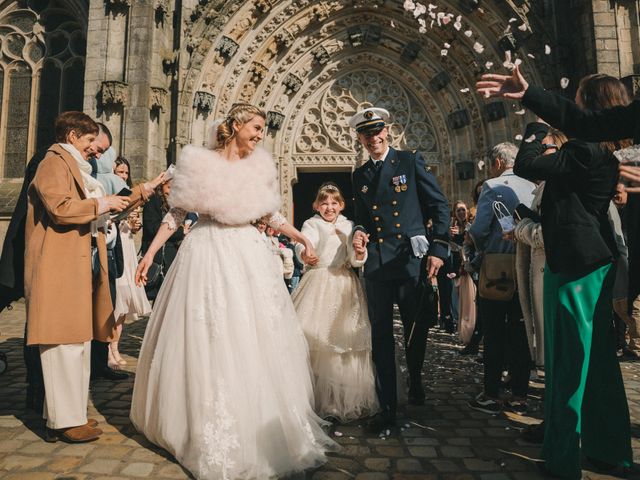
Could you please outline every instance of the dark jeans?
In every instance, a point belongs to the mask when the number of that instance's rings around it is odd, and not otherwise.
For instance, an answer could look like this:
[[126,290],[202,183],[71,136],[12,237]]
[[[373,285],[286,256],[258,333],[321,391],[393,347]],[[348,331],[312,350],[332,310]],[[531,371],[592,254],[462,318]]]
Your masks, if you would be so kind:
[[484,389],[486,396],[498,398],[501,384],[501,375],[506,361],[511,377],[512,390],[513,394],[519,397],[527,396],[531,360],[523,317],[517,291],[511,301],[497,301],[478,298],[478,306],[482,321],[484,333]]
[[[368,309],[372,332],[372,353],[377,375],[376,387],[379,400],[383,413],[395,417],[397,406],[396,366],[395,361],[395,345],[393,331],[393,307],[394,303],[398,304],[403,325],[407,364],[409,369],[410,385],[420,384],[422,367],[424,362],[428,329],[425,318],[417,318],[418,308],[418,277],[384,282],[367,280],[366,287],[368,302]],[[411,335],[411,343],[406,346]]]
[[[92,340],[91,345],[91,371],[94,375],[99,371],[108,367],[108,355],[109,343],[96,340]],[[108,249],[107,254],[110,294],[112,303],[115,307],[116,295],[116,273],[117,271],[115,255],[113,250]]]

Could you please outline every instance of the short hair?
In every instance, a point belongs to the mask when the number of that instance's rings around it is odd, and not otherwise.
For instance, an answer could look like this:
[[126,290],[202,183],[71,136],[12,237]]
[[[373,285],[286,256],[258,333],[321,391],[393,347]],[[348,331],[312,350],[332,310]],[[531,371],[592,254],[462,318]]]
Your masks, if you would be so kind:
[[109,143],[110,146],[113,145],[113,138],[111,133],[108,127],[104,124],[100,122],[96,122],[100,133],[104,133],[107,136]]
[[502,159],[507,167],[513,167],[515,162],[516,157],[518,152],[518,148],[513,143],[509,142],[504,142],[494,146],[491,150],[490,155],[491,161],[493,165],[498,158]]
[[55,141],[59,143],[66,143],[68,135],[71,131],[75,131],[77,135],[81,136],[89,134],[98,134],[98,126],[94,120],[83,112],[75,111],[68,111],[62,113],[57,116],[54,122]]
[[337,185],[332,182],[327,182],[322,184],[317,193],[315,201],[313,202],[313,206],[314,210],[317,210],[320,204],[328,198],[330,197],[337,202],[342,205],[343,209],[345,205],[345,201],[343,196],[340,190]]

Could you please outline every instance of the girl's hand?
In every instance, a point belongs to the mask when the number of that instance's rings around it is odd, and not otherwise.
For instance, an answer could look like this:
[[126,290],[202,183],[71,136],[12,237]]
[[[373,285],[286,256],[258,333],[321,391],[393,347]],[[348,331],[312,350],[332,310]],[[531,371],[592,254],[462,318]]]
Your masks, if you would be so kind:
[[476,83],[476,91],[487,98],[492,97],[500,97],[521,100],[529,86],[528,82],[524,78],[520,71],[519,66],[516,66],[510,75],[486,74],[482,75],[481,80]]
[[303,243],[305,247],[304,251],[302,253],[302,258],[305,264],[312,266],[318,263],[319,259],[313,246],[309,240],[305,239]]
[[135,277],[135,284],[138,286],[142,286],[146,285],[147,281],[147,274],[149,269],[153,262],[153,258],[146,254],[140,261],[136,270]]

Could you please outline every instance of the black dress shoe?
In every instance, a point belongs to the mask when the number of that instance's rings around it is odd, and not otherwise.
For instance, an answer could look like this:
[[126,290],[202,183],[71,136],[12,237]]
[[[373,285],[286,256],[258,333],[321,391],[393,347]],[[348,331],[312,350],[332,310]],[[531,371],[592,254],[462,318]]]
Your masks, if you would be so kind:
[[632,471],[630,467],[621,465],[613,465],[601,460],[592,457],[586,456],[587,461],[592,465],[595,472],[609,475],[621,478],[627,478]]
[[97,379],[102,378],[110,380],[123,380],[128,378],[129,374],[125,372],[115,370],[109,367],[105,367],[91,373],[91,379]]
[[396,427],[396,421],[395,416],[388,413],[380,413],[373,417],[366,425],[365,429],[367,433],[376,435],[381,436],[387,436],[393,433]]
[[408,404],[416,406],[420,406],[425,404],[425,393],[421,385],[416,388],[410,388],[408,395]]

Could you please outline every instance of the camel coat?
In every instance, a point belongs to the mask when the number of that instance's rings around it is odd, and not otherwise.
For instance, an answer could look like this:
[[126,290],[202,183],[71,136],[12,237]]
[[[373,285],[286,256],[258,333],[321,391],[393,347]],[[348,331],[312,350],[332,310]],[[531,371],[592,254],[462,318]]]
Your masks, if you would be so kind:
[[[109,341],[113,338],[115,325],[109,288],[105,236],[100,232],[96,238],[101,268],[99,278],[92,283],[90,222],[98,218],[98,199],[86,198],[82,176],[74,158],[58,144],[53,144],[43,159],[28,190],[28,207],[25,231],[25,295],[27,311],[27,344],[67,344],[80,343],[93,339]],[[135,205],[147,200],[147,195],[143,186],[137,186],[132,193],[131,203]]]

